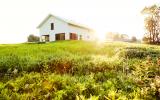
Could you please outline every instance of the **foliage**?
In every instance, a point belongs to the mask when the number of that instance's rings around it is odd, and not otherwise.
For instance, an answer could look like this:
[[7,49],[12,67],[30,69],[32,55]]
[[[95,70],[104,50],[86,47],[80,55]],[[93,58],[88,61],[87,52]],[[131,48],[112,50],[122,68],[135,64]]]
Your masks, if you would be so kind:
[[152,44],[159,43],[160,41],[159,37],[160,31],[160,24],[159,26],[160,20],[160,13],[159,9],[160,11],[160,6],[156,5],[152,5],[154,6],[146,7],[142,10],[142,14],[147,14],[148,15],[145,19],[145,27],[147,31],[145,38],[146,36],[149,40],[149,43],[154,43]]
[[139,59],[146,58],[149,54],[149,56],[154,57],[159,57],[160,56],[160,52],[157,50],[156,50],[149,48],[135,47],[127,47],[122,51],[121,51],[120,55],[125,57],[126,58],[141,58]]
[[156,46],[152,45],[139,44],[118,42],[110,43],[105,43],[101,45],[95,42],[73,41],[61,41],[57,42],[43,44],[33,43],[27,44],[5,45],[0,45],[0,99],[9,100],[7,99],[15,100],[24,99],[28,100],[32,99],[61,100],[87,100],[85,99],[94,100],[124,100],[133,99],[138,100],[142,99],[149,100],[153,100],[160,97],[160,88],[159,84],[160,78],[160,58],[159,60],[160,52],[160,48]]
[[106,38],[108,39],[112,39],[116,41],[126,41],[126,39],[130,39],[129,38],[127,34],[123,34],[110,32],[106,34]]
[[145,34],[142,39],[144,43],[149,43],[150,39],[148,35],[147,37],[148,34]]
[[40,40],[40,38],[39,37],[32,34],[28,36],[28,42],[39,42]]
[[133,42],[137,42],[137,38],[134,36],[132,36],[131,41]]

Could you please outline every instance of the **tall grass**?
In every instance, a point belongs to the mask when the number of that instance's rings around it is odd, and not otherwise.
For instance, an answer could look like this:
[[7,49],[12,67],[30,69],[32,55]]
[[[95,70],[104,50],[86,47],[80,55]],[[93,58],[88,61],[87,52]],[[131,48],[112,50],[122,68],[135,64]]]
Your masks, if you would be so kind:
[[75,41],[61,41],[57,42],[42,44],[28,44],[6,45],[0,45],[0,73],[1,78],[0,83],[0,99],[23,99],[21,98],[30,99],[44,99],[67,100],[84,100],[88,98],[101,100],[116,99],[124,100],[131,99],[154,99],[159,98],[159,91],[160,87],[158,83],[156,83],[160,81],[160,71],[159,64],[160,47],[141,44],[135,44],[119,42],[111,43],[106,43],[100,44],[95,42]]

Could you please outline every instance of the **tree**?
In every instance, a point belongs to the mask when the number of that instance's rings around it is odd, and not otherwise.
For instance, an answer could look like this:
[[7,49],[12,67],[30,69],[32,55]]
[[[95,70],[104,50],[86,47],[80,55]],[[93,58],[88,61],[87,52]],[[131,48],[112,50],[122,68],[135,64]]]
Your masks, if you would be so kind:
[[39,37],[32,34],[28,36],[28,42],[39,42],[40,40],[40,38]]
[[129,38],[127,34],[123,34],[111,32],[107,32],[109,33],[106,33],[106,39],[112,39],[116,41],[124,41],[128,39]]
[[115,35],[114,33],[113,40],[118,40],[119,42],[120,38],[120,34],[116,33]]
[[145,28],[147,32],[147,36],[148,36],[147,38],[149,39],[149,43],[155,43],[153,44],[158,43],[160,42],[160,35],[159,37],[160,33],[160,6],[154,5],[153,6],[147,7],[144,8],[141,13],[147,15],[147,17],[145,19]]
[[123,40],[128,39],[129,36],[126,34],[121,34],[120,39]]
[[149,34],[145,34],[142,39],[143,42],[146,43],[150,43],[150,39],[148,35]]
[[114,35],[114,33],[113,32],[110,32],[106,33],[106,38],[109,39],[113,39]]
[[138,39],[134,36],[132,36],[131,40],[132,42],[136,42],[137,40]]

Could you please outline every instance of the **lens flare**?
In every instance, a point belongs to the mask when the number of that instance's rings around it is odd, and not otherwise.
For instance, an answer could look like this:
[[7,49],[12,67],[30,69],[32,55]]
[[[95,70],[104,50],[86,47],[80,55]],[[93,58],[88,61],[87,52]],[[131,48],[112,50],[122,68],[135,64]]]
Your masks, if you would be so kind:
[[106,40],[105,31],[101,30],[97,30],[96,33],[96,37],[99,42],[105,42]]

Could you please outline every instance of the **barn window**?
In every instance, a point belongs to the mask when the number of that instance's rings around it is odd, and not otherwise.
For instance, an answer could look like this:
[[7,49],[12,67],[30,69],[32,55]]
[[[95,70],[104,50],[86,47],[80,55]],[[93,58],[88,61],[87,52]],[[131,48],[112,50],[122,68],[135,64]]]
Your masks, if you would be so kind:
[[70,33],[70,40],[78,40],[78,37],[76,33]]
[[42,41],[47,42],[49,42],[49,35],[42,35]]
[[54,23],[51,23],[51,30],[54,30]]
[[65,40],[65,33],[57,33],[59,34],[55,34],[55,39],[58,40]]

